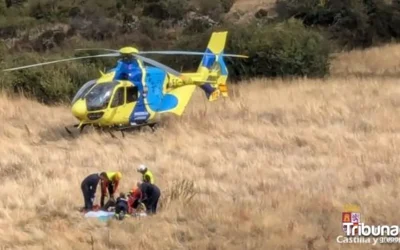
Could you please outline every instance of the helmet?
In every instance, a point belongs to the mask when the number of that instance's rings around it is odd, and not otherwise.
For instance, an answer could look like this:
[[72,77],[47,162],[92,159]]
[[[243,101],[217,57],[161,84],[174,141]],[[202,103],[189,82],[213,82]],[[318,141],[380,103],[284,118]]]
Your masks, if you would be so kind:
[[120,172],[116,172],[115,176],[115,180],[120,180],[122,178],[122,174]]
[[147,167],[145,165],[141,164],[137,170],[139,172],[143,172],[147,170]]

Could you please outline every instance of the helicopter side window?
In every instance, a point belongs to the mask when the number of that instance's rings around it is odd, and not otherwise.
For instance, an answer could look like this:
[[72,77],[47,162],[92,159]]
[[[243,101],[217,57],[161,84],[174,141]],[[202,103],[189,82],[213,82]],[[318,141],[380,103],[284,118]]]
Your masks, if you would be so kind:
[[138,97],[138,88],[135,86],[130,86],[128,87],[127,88],[127,98],[126,103],[131,103],[137,101]]
[[124,103],[124,89],[125,88],[121,87],[117,89],[114,96],[113,100],[111,104],[111,108],[117,107],[123,105]]

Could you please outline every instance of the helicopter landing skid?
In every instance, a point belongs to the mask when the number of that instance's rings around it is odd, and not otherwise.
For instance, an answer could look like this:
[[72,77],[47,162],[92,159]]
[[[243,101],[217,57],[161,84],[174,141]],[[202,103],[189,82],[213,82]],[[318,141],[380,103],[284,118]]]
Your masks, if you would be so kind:
[[[107,132],[114,138],[116,138],[116,136],[111,132],[114,131],[120,131],[122,135],[122,137],[126,137],[125,136],[124,132],[126,132],[134,130],[140,130],[144,127],[147,126],[151,128],[154,133],[155,129],[155,128],[157,124],[158,123],[143,123],[141,124],[135,124],[124,126],[103,127],[96,126],[95,128],[99,129],[100,131]],[[79,134],[81,134],[83,130],[88,124],[83,124],[79,129]],[[73,134],[69,127],[65,127],[65,129],[70,136],[73,136]],[[76,125],[71,126],[75,129],[79,127],[79,124],[74,124]]]
[[[126,137],[125,136],[124,132],[126,132],[134,130],[142,130],[140,129],[146,126],[150,127],[152,130],[152,132],[155,132],[155,128],[157,124],[158,123],[143,123],[141,124],[137,124],[125,126],[115,127],[115,130],[120,131],[122,135],[122,137]],[[109,130],[110,135],[114,138],[116,138],[116,136],[110,131]]]
[[[73,134],[69,128],[67,127],[65,127],[66,132],[70,135],[72,136]],[[83,129],[85,128],[86,124],[82,125],[79,129],[79,133],[82,133]],[[76,124],[71,127],[75,128],[78,128],[79,126],[79,124]]]

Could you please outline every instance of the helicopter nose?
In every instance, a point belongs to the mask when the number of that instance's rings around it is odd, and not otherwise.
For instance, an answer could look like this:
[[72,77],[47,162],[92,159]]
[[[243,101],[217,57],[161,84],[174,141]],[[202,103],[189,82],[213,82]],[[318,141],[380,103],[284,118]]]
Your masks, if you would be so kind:
[[77,103],[76,101],[72,107],[72,114],[77,118],[81,120],[85,118],[84,117],[86,113],[86,106],[84,101],[78,101]]

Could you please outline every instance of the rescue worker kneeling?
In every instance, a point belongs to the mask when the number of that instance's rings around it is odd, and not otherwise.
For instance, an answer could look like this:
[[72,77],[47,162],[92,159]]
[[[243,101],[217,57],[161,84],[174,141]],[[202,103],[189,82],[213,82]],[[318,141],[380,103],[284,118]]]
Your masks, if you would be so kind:
[[[101,190],[101,194],[100,205],[104,211],[105,210],[106,210],[115,202],[114,195],[118,188],[122,175],[120,172],[105,172],[106,176],[102,180],[101,186],[102,186]],[[104,205],[105,199],[107,196],[107,192],[108,190],[109,198],[109,199],[106,205],[105,203]]]
[[142,198],[138,201],[144,204],[146,208],[146,213],[150,215],[155,214],[156,214],[157,207],[158,201],[161,195],[160,189],[155,185],[147,182],[138,182],[137,185],[141,193]]
[[140,189],[136,187],[137,188],[133,188],[129,193],[128,196],[129,214],[133,214],[134,210],[137,210],[140,204],[139,201],[141,198],[142,197]]
[[129,214],[129,209],[128,200],[125,194],[121,192],[119,197],[117,199],[115,205],[115,217],[119,220],[123,220],[124,217]]

